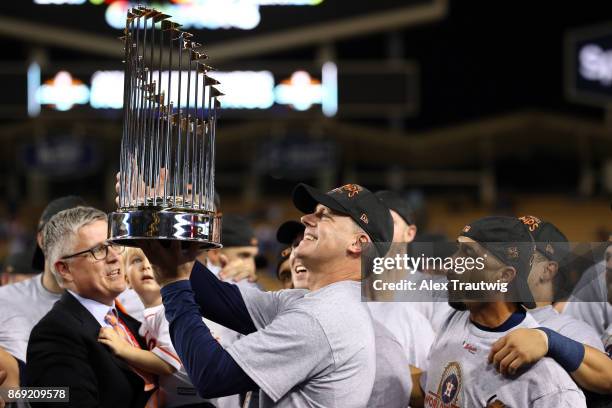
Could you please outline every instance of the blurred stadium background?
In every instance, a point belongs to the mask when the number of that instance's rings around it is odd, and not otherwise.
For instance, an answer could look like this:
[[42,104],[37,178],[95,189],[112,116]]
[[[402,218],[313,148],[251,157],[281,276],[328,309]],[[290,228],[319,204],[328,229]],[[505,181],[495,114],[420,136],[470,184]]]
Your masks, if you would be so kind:
[[[572,241],[603,241],[612,230],[612,3],[595,1],[563,2],[424,0],[162,0],[148,4],[168,13],[205,45],[225,91],[218,131],[217,186],[224,212],[238,212],[250,217],[256,225],[262,251],[273,261],[277,248],[274,237],[277,224],[298,215],[288,199],[293,186],[300,180],[325,190],[348,181],[372,188],[400,191],[414,207],[421,230],[453,237],[465,222],[488,213],[533,214],[556,223]],[[114,208],[114,175],[118,169],[122,111],[122,45],[116,38],[122,34],[128,2],[108,0],[3,0],[0,5],[0,138],[0,195],[0,259],[27,250],[41,211],[51,198],[74,193],[108,212]]]

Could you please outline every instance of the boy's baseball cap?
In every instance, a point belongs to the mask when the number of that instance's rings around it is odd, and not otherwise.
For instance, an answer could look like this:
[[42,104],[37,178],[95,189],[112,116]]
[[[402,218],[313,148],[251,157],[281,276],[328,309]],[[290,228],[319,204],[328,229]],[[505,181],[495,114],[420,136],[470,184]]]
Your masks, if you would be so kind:
[[386,190],[382,190],[375,193],[376,196],[390,209],[394,211],[400,215],[408,225],[414,225],[413,211],[411,207],[406,200],[403,199],[398,193],[391,191]]
[[556,226],[549,222],[543,221],[537,217],[529,215],[518,217],[528,228],[535,242],[536,250],[546,257],[547,259],[561,263],[570,252],[570,248],[567,238]]

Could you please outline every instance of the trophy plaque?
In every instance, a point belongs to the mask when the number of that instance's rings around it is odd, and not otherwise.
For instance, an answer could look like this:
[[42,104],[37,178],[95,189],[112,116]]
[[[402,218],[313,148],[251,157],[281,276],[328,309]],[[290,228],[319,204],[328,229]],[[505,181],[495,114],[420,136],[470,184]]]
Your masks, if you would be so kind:
[[220,217],[216,214],[214,205],[215,159],[215,133],[220,92],[215,86],[220,83],[207,75],[212,68],[203,63],[208,57],[190,33],[181,30],[179,25],[169,20],[169,16],[151,8],[140,6],[128,10],[124,35],[121,39],[125,45],[124,106],[123,131],[120,156],[119,208],[109,215],[109,240],[120,245],[134,246],[137,240],[150,239],[187,241],[201,243],[203,248],[220,248]]

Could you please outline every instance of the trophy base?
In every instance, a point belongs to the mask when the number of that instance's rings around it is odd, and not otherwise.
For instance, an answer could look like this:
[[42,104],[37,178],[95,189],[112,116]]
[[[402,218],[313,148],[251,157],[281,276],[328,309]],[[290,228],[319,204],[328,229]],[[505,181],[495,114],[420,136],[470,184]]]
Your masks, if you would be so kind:
[[141,207],[127,210],[113,212],[108,215],[109,241],[119,245],[135,247],[139,241],[152,239],[163,241],[182,241],[186,243],[199,243],[203,249],[221,248],[221,217],[209,212],[200,212],[184,210]]

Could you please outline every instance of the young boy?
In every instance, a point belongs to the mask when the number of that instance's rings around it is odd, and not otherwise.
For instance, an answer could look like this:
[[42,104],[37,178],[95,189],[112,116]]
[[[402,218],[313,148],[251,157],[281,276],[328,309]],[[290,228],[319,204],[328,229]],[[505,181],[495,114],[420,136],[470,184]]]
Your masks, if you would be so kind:
[[164,314],[165,313],[160,292],[160,287],[154,279],[152,267],[142,250],[137,248],[127,248],[123,257],[124,266],[129,284],[135,291],[145,306],[144,317],[139,333],[146,340],[150,352],[135,348],[125,341],[111,328],[101,328],[98,341],[110,347],[113,353],[135,367],[151,373],[159,375],[159,407],[178,407],[188,405],[192,407],[214,407],[211,402],[203,399],[198,396],[175,351],[170,339],[169,326]]

